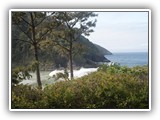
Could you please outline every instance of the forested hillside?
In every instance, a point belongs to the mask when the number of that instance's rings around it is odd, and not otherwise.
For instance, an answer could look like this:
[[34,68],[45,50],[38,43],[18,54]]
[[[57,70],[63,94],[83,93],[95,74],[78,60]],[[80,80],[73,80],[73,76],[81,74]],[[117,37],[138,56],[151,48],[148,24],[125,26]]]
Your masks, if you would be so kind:
[[[104,55],[113,54],[104,48],[96,44],[94,44],[86,38],[84,36],[80,36],[80,37],[74,44],[75,49],[73,58],[74,66],[79,67],[81,66],[86,67],[95,67],[98,65],[94,62],[99,62],[108,61],[104,56]],[[25,42],[19,42],[18,39],[14,39],[20,36],[22,35],[14,25],[12,29],[13,34],[12,39],[12,63],[13,67],[16,66],[23,65],[27,66],[27,65],[31,64],[34,59],[33,51],[33,47]],[[40,65],[41,70],[56,69],[60,67],[67,67],[68,61],[65,55],[62,55],[60,54],[55,46],[47,46],[47,48],[44,47],[44,45],[43,45],[43,49],[40,49],[39,53]],[[28,39],[24,37],[26,36],[22,36],[25,38],[23,39]],[[47,41],[45,44],[47,45]]]

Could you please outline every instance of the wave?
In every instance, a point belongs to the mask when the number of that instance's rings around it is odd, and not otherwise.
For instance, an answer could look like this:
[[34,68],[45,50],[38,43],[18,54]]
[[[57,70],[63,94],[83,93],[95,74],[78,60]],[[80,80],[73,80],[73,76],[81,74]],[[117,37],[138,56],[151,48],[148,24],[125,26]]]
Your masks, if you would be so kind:
[[[56,82],[54,77],[52,76],[56,76],[57,73],[64,73],[64,70],[55,70],[51,72],[49,72],[41,71],[41,80],[43,85],[48,84],[52,84]],[[98,68],[82,68],[84,67],[80,68],[79,70],[73,70],[74,78],[78,78],[89,74],[98,70]],[[24,80],[21,82],[19,83],[21,84],[36,85],[37,83],[36,79],[36,75],[35,73],[31,73],[32,77],[31,79]],[[69,80],[70,78],[70,73],[68,70],[69,76]],[[61,80],[56,80],[59,81],[63,81],[63,79],[59,79]]]

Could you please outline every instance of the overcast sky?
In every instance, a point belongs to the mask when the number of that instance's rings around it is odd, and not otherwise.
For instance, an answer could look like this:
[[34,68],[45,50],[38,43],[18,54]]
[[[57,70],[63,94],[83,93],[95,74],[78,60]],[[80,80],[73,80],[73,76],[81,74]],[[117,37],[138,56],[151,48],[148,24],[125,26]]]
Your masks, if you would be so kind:
[[148,50],[148,13],[146,12],[97,12],[97,14],[98,14],[96,27],[94,29],[95,32],[93,33],[88,37],[91,42],[92,40],[92,42],[102,46],[103,47],[114,53],[115,52],[147,52]]

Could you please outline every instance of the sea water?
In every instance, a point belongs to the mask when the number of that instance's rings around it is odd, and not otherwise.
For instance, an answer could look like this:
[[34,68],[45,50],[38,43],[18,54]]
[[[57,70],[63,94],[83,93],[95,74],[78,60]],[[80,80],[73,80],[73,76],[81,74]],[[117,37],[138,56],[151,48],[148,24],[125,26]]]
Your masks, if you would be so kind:
[[105,55],[106,58],[112,62],[114,62],[118,63],[122,66],[129,66],[127,67],[140,66],[147,65],[148,63],[148,53],[146,52],[132,52],[128,53],[113,53],[113,55]]

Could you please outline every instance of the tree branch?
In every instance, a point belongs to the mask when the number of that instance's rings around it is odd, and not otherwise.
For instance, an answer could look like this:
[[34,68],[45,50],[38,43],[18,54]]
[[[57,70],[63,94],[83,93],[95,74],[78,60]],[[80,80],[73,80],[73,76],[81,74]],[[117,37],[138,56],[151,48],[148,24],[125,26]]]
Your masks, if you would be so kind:
[[67,21],[65,21],[66,24],[69,29],[71,29],[71,27]]
[[79,19],[79,16],[74,22],[71,27],[72,28],[75,26]]
[[57,45],[64,49],[68,52],[71,51],[66,47],[65,47],[56,41],[52,41],[57,44],[53,44],[56,45]]
[[53,13],[48,16],[43,18],[40,22],[35,25],[35,27],[39,26],[43,21],[55,13],[56,12],[51,12]]
[[31,26],[31,24],[26,20],[22,17],[20,16],[21,19],[26,23]]
[[43,33],[39,38],[39,43],[40,41],[41,40],[42,40],[45,35],[51,30],[49,29],[47,30],[45,30],[47,31]]
[[31,42],[26,40],[20,39],[13,39],[16,40],[26,42],[30,44],[34,44]]
[[22,29],[18,24],[17,26],[28,38],[33,42],[32,38]]

